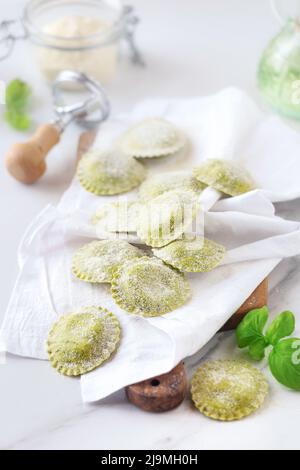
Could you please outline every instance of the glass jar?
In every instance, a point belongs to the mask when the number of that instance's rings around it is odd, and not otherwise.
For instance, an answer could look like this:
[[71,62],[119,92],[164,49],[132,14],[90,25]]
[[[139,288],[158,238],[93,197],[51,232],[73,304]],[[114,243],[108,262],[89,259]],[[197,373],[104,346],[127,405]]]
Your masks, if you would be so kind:
[[[285,23],[282,29],[276,37],[274,37],[264,51],[259,64],[258,73],[258,85],[265,99],[271,106],[284,115],[293,118],[300,119],[300,24],[299,20],[290,18]],[[279,18],[281,17],[276,6],[276,2],[272,1],[273,8]]]
[[132,7],[122,7],[119,0],[30,0],[25,7],[21,21],[5,21],[1,23],[2,39],[7,50],[3,57],[8,55],[12,50],[15,40],[28,38],[33,46],[36,58],[40,68],[47,80],[53,81],[60,72],[67,69],[85,73],[104,83],[110,82],[116,71],[120,42],[123,38],[127,41],[130,47],[132,61],[136,63],[142,63],[141,57],[134,43],[134,31],[138,20],[134,13]]

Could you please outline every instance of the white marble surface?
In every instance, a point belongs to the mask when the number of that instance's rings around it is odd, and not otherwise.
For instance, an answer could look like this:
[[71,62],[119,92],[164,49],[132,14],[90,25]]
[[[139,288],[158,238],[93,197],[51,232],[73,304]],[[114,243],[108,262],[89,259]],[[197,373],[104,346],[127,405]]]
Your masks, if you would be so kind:
[[[299,434],[297,422],[300,417],[299,395],[284,389],[270,378],[271,394],[264,408],[258,413],[241,422],[221,423],[208,420],[192,408],[189,399],[175,411],[161,415],[145,414],[127,403],[122,391],[98,404],[82,405],[78,380],[61,377],[51,370],[49,363],[7,356],[6,364],[0,366],[0,448],[9,449],[276,449],[299,448]],[[193,0],[134,0],[143,19],[139,34],[139,41],[147,61],[147,68],[143,70],[134,69],[123,63],[119,77],[108,88],[113,104],[114,112],[125,110],[145,96],[189,96],[212,93],[228,85],[235,85],[244,89],[259,101],[255,83],[256,65],[263,47],[279,26],[270,14],[267,0],[252,0],[241,2],[237,0],[204,0],[197,2]],[[28,223],[48,202],[55,203],[71,180],[74,169],[78,130],[74,127],[67,131],[60,146],[51,154],[47,175],[34,187],[25,187],[12,180],[5,172],[3,162],[0,171],[0,211],[1,215],[0,276],[1,281],[0,314],[2,319],[17,272],[16,257],[18,243]],[[51,116],[49,90],[40,77],[27,44],[19,44],[12,58],[0,64],[0,80],[8,81],[15,77],[21,77],[32,84],[35,97],[34,115],[37,123]],[[300,326],[300,304],[299,299],[300,259],[292,259],[281,264],[272,275],[270,305],[274,313],[284,309],[293,309],[298,318],[298,337]],[[215,357],[231,357],[236,354],[233,335],[225,336],[211,354]],[[0,18],[17,17],[24,0],[2,0]],[[300,208],[299,201],[277,205],[278,214],[300,221]],[[0,121],[1,135],[0,146],[2,157],[10,144],[20,137]],[[198,364],[196,356],[188,361],[189,374]]]

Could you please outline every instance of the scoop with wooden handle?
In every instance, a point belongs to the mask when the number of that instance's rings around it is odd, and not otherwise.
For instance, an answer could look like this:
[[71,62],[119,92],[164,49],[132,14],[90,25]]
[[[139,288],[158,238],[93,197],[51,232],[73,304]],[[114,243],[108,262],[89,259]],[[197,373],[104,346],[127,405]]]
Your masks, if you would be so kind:
[[[56,117],[51,123],[40,126],[30,140],[26,142],[14,144],[6,156],[6,167],[9,173],[20,182],[27,184],[31,184],[38,180],[46,171],[46,158],[51,149],[60,141],[61,135],[69,124],[74,121],[86,127],[95,127],[107,119],[110,113],[110,104],[105,92],[100,84],[93,79],[82,73],[74,71],[64,71],[58,76],[53,85],[53,92],[54,106]],[[72,92],[72,98],[76,91],[80,94],[80,100],[72,104],[65,104],[63,96],[67,91]]]
[[60,140],[61,131],[54,125],[50,124],[46,124],[39,127],[31,139],[26,142],[14,144],[6,155],[6,167],[8,171],[14,178],[23,183],[27,184],[31,184],[38,180],[46,171],[46,157],[50,151]]

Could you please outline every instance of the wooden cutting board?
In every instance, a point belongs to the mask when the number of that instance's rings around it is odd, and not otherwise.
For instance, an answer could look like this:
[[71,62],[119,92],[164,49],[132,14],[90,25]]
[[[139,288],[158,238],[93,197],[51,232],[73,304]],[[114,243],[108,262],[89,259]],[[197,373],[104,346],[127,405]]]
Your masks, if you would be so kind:
[[[186,394],[187,386],[187,379],[183,363],[181,363],[167,374],[152,378],[148,380],[126,387],[126,394],[129,401],[140,408],[146,411],[153,411],[158,412],[171,410],[177,406],[183,401]],[[265,279],[225,324],[220,331],[227,331],[235,329],[247,313],[254,308],[259,308],[268,304],[268,280]],[[77,160],[79,161],[83,154],[88,151],[95,139],[95,132],[85,132],[80,135],[77,154]]]

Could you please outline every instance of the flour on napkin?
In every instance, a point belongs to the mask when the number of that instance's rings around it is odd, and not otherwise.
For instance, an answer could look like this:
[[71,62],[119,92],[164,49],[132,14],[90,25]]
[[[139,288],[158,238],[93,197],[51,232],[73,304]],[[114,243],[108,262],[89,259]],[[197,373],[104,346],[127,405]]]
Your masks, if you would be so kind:
[[[300,196],[299,176],[300,172],[299,150],[300,136],[277,118],[264,116],[244,93],[235,89],[227,89],[214,96],[184,100],[152,100],[141,103],[128,115],[121,115],[103,125],[95,146],[107,146],[129,126],[146,117],[159,116],[171,120],[185,132],[189,140],[189,152],[147,163],[151,172],[191,169],[205,158],[230,158],[240,161],[252,174],[261,189],[238,197],[219,200],[220,194],[208,188],[200,197],[205,213],[205,235],[225,245],[228,251],[222,265],[210,273],[188,275],[192,290],[192,298],[183,307],[162,317],[146,319],[127,314],[113,303],[108,285],[92,285],[73,278],[70,269],[72,255],[77,248],[97,236],[95,229],[89,222],[91,216],[102,204],[119,199],[115,197],[97,197],[83,190],[75,179],[56,207],[48,206],[33,222],[26,232],[19,250],[19,263],[20,271],[6,314],[2,330],[8,352],[47,360],[45,342],[50,326],[61,315],[87,305],[101,305],[118,315],[122,328],[122,339],[118,353],[103,366],[83,376],[81,380],[83,401],[96,401],[127,385],[168,371],[182,359],[195,353],[207,343],[259,284],[283,258],[300,254],[300,227],[298,222],[287,221],[276,217],[272,202],[289,200]],[[133,191],[127,196],[131,198],[137,193]]]

